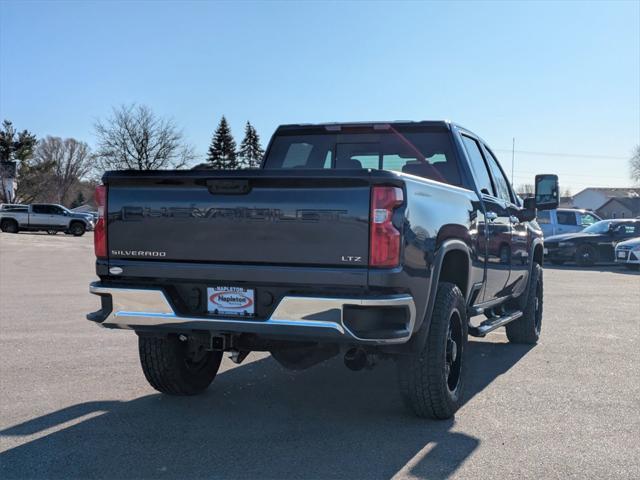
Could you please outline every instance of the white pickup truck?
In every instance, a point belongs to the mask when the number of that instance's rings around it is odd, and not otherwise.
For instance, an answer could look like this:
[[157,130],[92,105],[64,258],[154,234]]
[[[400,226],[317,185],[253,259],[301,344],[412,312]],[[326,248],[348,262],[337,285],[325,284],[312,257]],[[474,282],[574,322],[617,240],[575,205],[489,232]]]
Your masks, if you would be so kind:
[[34,204],[30,205],[8,204],[1,204],[0,209],[0,231],[8,233],[17,233],[21,231],[45,231],[51,235],[61,231],[76,236],[81,236],[87,231],[93,230],[94,224],[93,215],[73,212],[60,205],[52,204]]

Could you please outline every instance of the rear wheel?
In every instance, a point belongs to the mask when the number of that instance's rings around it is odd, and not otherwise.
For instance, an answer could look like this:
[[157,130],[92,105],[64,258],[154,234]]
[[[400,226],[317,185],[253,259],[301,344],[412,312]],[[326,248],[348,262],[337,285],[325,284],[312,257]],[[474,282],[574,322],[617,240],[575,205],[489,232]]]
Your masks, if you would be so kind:
[[528,344],[536,344],[540,336],[543,308],[543,269],[539,264],[535,263],[532,268],[532,270],[528,288],[519,305],[515,304],[512,306],[521,308],[524,314],[518,319],[506,325],[506,331],[507,337],[511,343]]
[[147,380],[152,387],[165,394],[182,396],[200,394],[206,390],[217,374],[222,358],[222,351],[195,350],[190,352],[188,342],[181,342],[177,335],[169,335],[165,337],[139,337],[139,353],[142,369]]
[[15,220],[9,219],[4,219],[0,224],[0,229],[2,232],[9,233],[18,233],[19,229],[18,224]]
[[80,222],[73,222],[70,226],[69,231],[72,235],[77,236],[82,236],[85,232],[86,228],[84,224]]
[[467,342],[467,321],[464,297],[458,287],[451,283],[446,282],[439,285],[428,334],[425,343],[417,353],[399,357],[398,364],[398,374],[401,392],[405,405],[418,416],[424,418],[445,419],[452,417],[462,404],[463,400],[465,362]]
[[576,254],[576,261],[578,265],[587,267],[588,266],[592,266],[596,263],[597,259],[597,251],[593,246],[589,245],[582,245],[577,248]]
[[53,230],[51,229],[46,231],[46,233],[49,235],[55,235],[59,232],[56,230]]

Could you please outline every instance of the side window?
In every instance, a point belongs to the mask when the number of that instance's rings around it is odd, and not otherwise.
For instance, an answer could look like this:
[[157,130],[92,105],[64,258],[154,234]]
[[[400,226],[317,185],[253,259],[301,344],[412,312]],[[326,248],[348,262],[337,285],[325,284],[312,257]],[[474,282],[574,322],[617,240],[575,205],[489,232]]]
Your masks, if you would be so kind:
[[327,169],[331,168],[332,164],[332,151],[330,150],[326,153],[325,160],[322,167],[323,169]]
[[289,147],[282,163],[282,168],[293,168],[306,166],[311,152],[313,148],[313,145],[308,143],[292,143]]
[[584,227],[585,227],[589,226],[598,221],[598,219],[591,214],[587,213],[581,213],[577,215],[581,216],[580,217],[580,225]]
[[537,219],[538,224],[550,224],[551,222],[550,215],[550,211],[546,210],[542,210],[544,211],[538,211],[536,221]]
[[[379,169],[379,156],[376,152],[375,154],[358,154],[350,156],[346,164],[350,168]],[[344,160],[341,164],[345,164]]]
[[637,224],[629,223],[623,223],[616,227],[615,230],[618,233],[627,235],[631,235],[635,233],[638,229],[638,225]]
[[462,134],[461,137],[468,155],[477,185],[478,189],[483,193],[490,195],[495,195],[489,174],[478,144],[475,140]]
[[492,174],[493,179],[494,179],[498,197],[508,202],[513,202],[510,191],[508,182],[497,161],[488,149],[483,145],[482,149]]
[[64,210],[61,207],[57,206],[50,206],[51,212],[51,214],[58,215],[62,215],[64,214]]
[[49,214],[48,209],[46,205],[33,205],[32,208],[32,212],[35,214]]
[[576,213],[572,211],[557,211],[557,218],[558,224],[563,225],[569,225],[573,226],[577,225],[576,217]]

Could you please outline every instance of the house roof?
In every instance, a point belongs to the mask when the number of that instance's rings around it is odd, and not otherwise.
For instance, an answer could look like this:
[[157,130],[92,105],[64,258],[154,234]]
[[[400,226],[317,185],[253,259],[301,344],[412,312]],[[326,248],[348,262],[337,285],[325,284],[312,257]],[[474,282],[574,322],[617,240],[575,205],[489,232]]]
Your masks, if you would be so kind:
[[577,193],[574,197],[588,191],[593,191],[602,193],[608,197],[616,197],[620,198],[625,197],[640,197],[640,187],[609,188],[603,187],[589,187],[584,189]]
[[640,197],[632,197],[634,198],[626,197],[615,197],[611,198],[600,207],[597,209],[600,210],[604,208],[611,203],[615,202],[619,203],[631,211],[634,216],[640,215]]

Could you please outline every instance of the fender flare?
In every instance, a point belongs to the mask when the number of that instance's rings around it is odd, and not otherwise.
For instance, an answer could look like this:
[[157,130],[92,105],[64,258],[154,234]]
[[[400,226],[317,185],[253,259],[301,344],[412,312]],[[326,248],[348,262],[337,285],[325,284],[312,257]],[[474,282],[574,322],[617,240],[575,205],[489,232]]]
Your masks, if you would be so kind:
[[442,265],[446,254],[452,251],[462,251],[467,258],[467,263],[468,267],[467,274],[467,282],[466,291],[462,293],[467,303],[472,289],[471,279],[472,265],[468,245],[461,240],[455,239],[450,239],[443,242],[440,247],[436,250],[432,264],[432,273],[427,304],[425,312],[418,330],[413,333],[412,337],[406,345],[408,350],[415,351],[423,344],[428,334],[431,322],[431,317],[435,303]]
[[532,271],[534,262],[535,252],[536,249],[539,244],[542,249],[543,249],[542,257],[544,262],[544,242],[542,238],[534,238],[532,241],[531,250],[529,256],[530,259],[529,264],[529,274]]
[[[531,275],[533,269],[535,253],[536,248],[540,245],[543,250],[544,244],[543,239],[538,237],[532,240],[531,248],[529,253],[528,270],[527,283],[525,289],[519,296],[513,299],[520,304],[523,309],[525,307],[520,303],[525,300],[526,300],[530,285]],[[543,251],[543,260],[544,258],[544,249]]]

